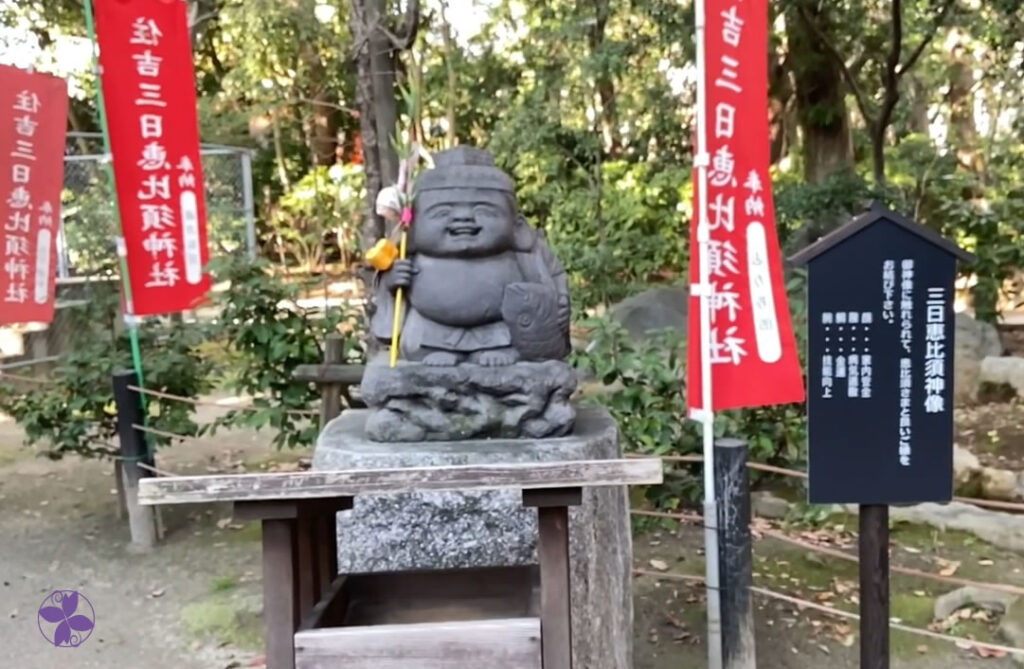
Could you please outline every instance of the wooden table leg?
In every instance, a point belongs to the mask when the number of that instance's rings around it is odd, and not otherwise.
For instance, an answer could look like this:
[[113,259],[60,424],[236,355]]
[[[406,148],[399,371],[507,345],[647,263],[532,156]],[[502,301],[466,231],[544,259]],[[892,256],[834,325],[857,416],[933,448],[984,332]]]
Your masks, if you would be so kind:
[[264,613],[266,629],[266,669],[295,669],[294,635],[299,623],[298,603],[296,595],[295,521],[291,519],[265,519],[262,523]]
[[317,571],[315,561],[315,526],[314,519],[311,515],[301,514],[296,523],[296,555],[297,563],[296,568],[298,596],[298,608],[300,620],[311,612],[317,600],[319,593],[317,579]]
[[569,547],[568,506],[581,504],[581,492],[579,488],[533,491],[524,491],[524,505],[538,507],[538,547],[541,588],[541,629],[542,669],[572,669],[572,628]]
[[337,558],[336,523],[336,517],[334,513],[320,515],[315,520],[315,529],[317,533],[317,544],[316,567],[318,572],[319,596],[323,597],[329,592],[333,581],[337,574],[336,568]]

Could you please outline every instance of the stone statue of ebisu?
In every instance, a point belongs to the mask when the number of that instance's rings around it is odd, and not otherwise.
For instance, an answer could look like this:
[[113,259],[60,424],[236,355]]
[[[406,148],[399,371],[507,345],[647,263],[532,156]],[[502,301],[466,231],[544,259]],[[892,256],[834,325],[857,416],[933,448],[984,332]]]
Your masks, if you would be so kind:
[[394,315],[394,290],[405,287],[408,303],[404,305],[400,347],[402,358],[432,366],[451,366],[465,361],[487,366],[506,366],[521,360],[563,359],[569,352],[570,303],[567,276],[541,233],[529,225],[519,212],[511,178],[495,166],[490,153],[470,147],[459,147],[434,155],[434,168],[423,172],[415,184],[414,217],[409,232],[409,259],[396,261],[391,269],[381,274],[376,297],[377,310],[371,324],[373,335],[386,344],[390,342]]
[[371,334],[386,347],[391,343],[397,289],[403,288],[399,342],[400,364],[392,369],[382,357],[371,362],[362,385],[362,397],[376,413],[368,422],[368,434],[381,441],[464,439],[484,437],[557,437],[571,430],[575,413],[568,401],[577,380],[564,361],[570,351],[570,302],[567,275],[542,233],[530,225],[519,211],[512,179],[495,165],[491,153],[462,145],[433,156],[434,168],[423,171],[414,184],[413,217],[409,230],[408,257],[379,273],[375,286],[375,310],[370,323]]

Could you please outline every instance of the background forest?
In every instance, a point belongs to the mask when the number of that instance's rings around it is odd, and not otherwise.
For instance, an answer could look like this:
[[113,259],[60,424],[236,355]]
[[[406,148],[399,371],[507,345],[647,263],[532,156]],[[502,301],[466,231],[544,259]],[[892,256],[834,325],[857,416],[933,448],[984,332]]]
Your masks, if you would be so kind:
[[[190,5],[203,140],[256,149],[255,181],[263,251],[279,262],[317,266],[319,242],[328,238],[329,259],[345,258],[379,234],[380,222],[367,214],[365,186],[373,193],[394,178],[397,162],[389,137],[410,126],[400,90],[419,90],[421,133],[432,150],[465,141],[489,147],[518,180],[522,207],[533,222],[546,229],[572,273],[580,307],[618,299],[647,282],[671,279],[686,267],[694,87],[693,4],[666,0],[519,1],[383,0],[200,0]],[[1024,65],[1024,10],[1018,0],[846,0],[838,2],[786,0],[772,3],[769,111],[781,238],[789,249],[835,224],[868,197],[876,197],[957,239],[980,257],[973,300],[980,316],[993,319],[1005,283],[1024,262],[1021,117]],[[20,2],[4,11],[8,26],[29,30],[45,52],[69,36],[84,36],[82,5],[74,0]],[[79,73],[70,123],[77,130],[96,130],[89,72]]]
[[[321,335],[352,316],[339,313],[311,325],[305,314],[269,307],[295,295],[294,286],[268,285],[265,273],[341,275],[358,268],[358,255],[382,233],[383,223],[369,207],[379,189],[395,180],[398,158],[391,138],[414,128],[431,151],[465,142],[490,148],[517,181],[521,208],[533,224],[544,228],[571,275],[576,312],[581,320],[653,284],[674,282],[687,269],[695,76],[692,3],[669,0],[476,0],[199,0],[189,4],[203,141],[252,148],[261,264],[222,263],[214,269],[246,290],[224,295],[225,325],[239,391],[267,393],[268,414],[247,420],[281,429],[280,443],[300,443],[316,432],[297,433],[281,408],[309,407],[316,394],[289,383],[293,365],[318,359]],[[947,235],[979,257],[964,280],[965,297],[980,319],[993,320],[1019,300],[1024,242],[1024,7],[1019,0],[781,0],[771,3],[770,78],[767,107],[780,239],[786,251],[797,250],[875,198]],[[607,321],[586,322],[592,344],[576,363],[618,390],[606,398],[636,449],[685,452],[694,445],[683,407],[679,337],[635,343]],[[74,0],[22,0],[4,5],[4,23],[32,52],[35,66],[72,75],[71,129],[98,131],[92,96],[96,81],[80,56],[70,69],[59,61],[60,48],[85,37],[82,4]],[[764,458],[798,460],[803,441],[802,407],[791,406],[722,415],[722,431],[747,435]],[[59,397],[41,411],[39,398],[20,396],[21,421],[71,450],[81,450],[82,434],[54,435],[69,418]],[[171,332],[182,360],[157,369],[184,393],[201,392],[206,383],[173,372],[186,362],[202,370],[196,332]],[[802,307],[802,280],[794,273],[790,285],[797,321]],[[91,411],[103,412],[103,397]]]

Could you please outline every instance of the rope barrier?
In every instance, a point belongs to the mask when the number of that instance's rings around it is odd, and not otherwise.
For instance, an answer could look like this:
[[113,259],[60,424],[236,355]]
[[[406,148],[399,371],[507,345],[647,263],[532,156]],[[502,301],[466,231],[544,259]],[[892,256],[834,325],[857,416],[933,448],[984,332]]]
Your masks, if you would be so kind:
[[[262,411],[263,409],[251,405],[241,406],[229,406],[215,402],[199,400],[194,399],[136,386],[127,386],[131,390],[146,395],[168,400],[181,402],[197,406],[205,406],[231,410],[240,410],[254,412]],[[292,410],[286,410],[286,413],[305,417],[314,416],[319,416],[319,411],[315,410],[308,410],[294,409]]]
[[4,371],[8,370],[28,367],[56,362],[60,361],[60,356],[50,356],[48,357],[31,359],[18,362],[0,364],[0,371]]
[[[907,567],[891,565],[890,571],[908,576],[960,586],[970,586],[1024,597],[1024,588],[1007,584],[975,581],[951,576],[945,576]],[[757,534],[820,554],[854,563],[859,563],[859,558],[844,551],[815,544],[791,537],[781,532],[763,528],[757,528],[752,530]],[[697,514],[687,514],[630,509],[632,515],[670,519],[682,521],[703,523],[703,517]]]
[[56,383],[51,379],[42,379],[33,377],[29,377],[11,373],[6,371],[0,370],[0,379],[6,378],[11,380],[37,384],[42,385],[48,385]]
[[137,466],[142,469],[163,477],[180,477],[180,474],[172,473],[147,464],[143,462],[137,462]]
[[[1024,654],[1024,648],[1019,648],[974,640],[963,637],[949,635],[890,621],[889,625],[892,629],[920,636],[953,643],[962,648],[978,648],[1010,654]],[[829,615],[859,622],[860,618],[858,614],[830,607],[758,586],[751,586],[751,592],[766,597],[791,604],[803,609],[810,609]],[[640,569],[633,569],[634,575],[647,576],[657,579],[674,580],[696,583],[704,583],[704,576],[656,572]]]
[[191,435],[184,435],[173,433],[142,425],[133,423],[131,427],[142,432],[162,437],[181,440],[183,441],[189,439],[197,439],[199,438]]
[[[959,502],[979,507],[1024,513],[1024,503],[954,496],[953,501]],[[773,473],[793,478],[808,479],[808,473],[800,471],[759,462],[748,461],[747,465],[749,469]],[[703,462],[703,457],[699,455],[689,455],[685,456],[652,456],[658,457],[665,462],[694,464]],[[653,457],[648,454],[628,453],[624,456],[628,458]]]

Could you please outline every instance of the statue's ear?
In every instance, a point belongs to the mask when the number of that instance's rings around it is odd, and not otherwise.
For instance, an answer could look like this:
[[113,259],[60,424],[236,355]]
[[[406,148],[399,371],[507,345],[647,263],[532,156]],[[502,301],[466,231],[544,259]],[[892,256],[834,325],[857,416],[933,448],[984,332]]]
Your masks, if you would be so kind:
[[521,252],[530,252],[535,246],[538,232],[526,221],[525,217],[519,214],[516,218],[513,240],[515,250]]

